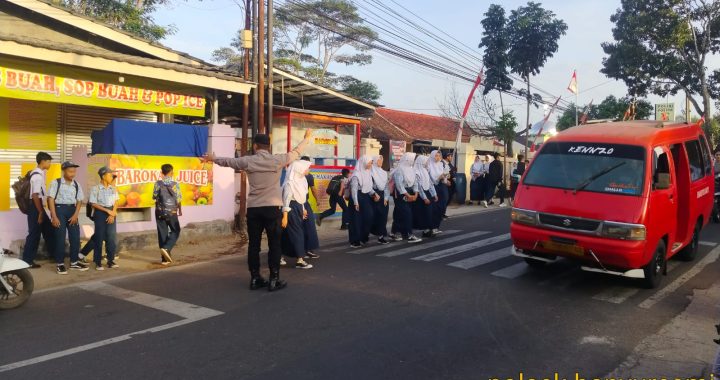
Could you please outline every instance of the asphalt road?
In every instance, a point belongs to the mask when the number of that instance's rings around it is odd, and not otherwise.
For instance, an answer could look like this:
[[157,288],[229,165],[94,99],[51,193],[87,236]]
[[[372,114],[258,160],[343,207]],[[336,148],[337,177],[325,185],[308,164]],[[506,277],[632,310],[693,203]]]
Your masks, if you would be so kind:
[[720,226],[712,225],[703,232],[700,256],[692,263],[671,260],[671,270],[659,290],[640,289],[633,281],[579,271],[578,266],[562,260],[538,271],[528,268],[521,259],[509,256],[509,210],[453,218],[445,223],[443,236],[415,245],[401,243],[352,251],[340,242],[328,242],[312,270],[285,269],[281,274],[291,285],[279,293],[247,290],[248,280],[244,255],[117,280],[39,292],[23,308],[0,314],[0,378],[25,379],[82,379],[89,378],[128,379],[466,379],[533,377],[573,377],[576,371],[586,378],[603,375],[618,366],[644,337],[654,333],[686,307],[693,288],[706,288],[714,281],[720,265],[717,261]]

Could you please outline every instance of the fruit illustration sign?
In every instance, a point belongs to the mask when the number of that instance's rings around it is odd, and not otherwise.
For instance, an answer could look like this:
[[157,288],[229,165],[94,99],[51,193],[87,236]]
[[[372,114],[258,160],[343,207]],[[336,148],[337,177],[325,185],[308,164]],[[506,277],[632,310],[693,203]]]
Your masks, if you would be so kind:
[[106,165],[117,171],[117,178],[115,184],[120,195],[119,208],[141,208],[154,207],[155,203],[152,197],[154,184],[163,178],[160,167],[164,164],[171,164],[174,169],[174,180],[180,184],[183,206],[196,206],[211,205],[213,200],[213,168],[211,163],[203,163],[200,159],[192,157],[179,157],[157,156],[103,154],[91,156],[88,167],[88,182],[91,187],[99,183],[97,172],[99,168]]

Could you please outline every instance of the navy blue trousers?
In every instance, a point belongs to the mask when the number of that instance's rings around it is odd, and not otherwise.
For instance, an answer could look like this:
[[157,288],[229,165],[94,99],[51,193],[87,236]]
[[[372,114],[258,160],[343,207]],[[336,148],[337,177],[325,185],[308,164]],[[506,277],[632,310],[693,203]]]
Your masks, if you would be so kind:
[[305,242],[305,252],[312,251],[318,249],[320,246],[315,219],[317,217],[314,213],[309,203],[305,201],[304,207],[307,212],[308,218],[303,221],[303,227]]
[[80,246],[80,231],[79,224],[70,225],[69,220],[74,214],[76,209],[76,205],[56,205],[55,211],[60,223],[59,227],[55,228],[55,259],[57,264],[61,264],[64,263],[65,251],[65,238],[67,233],[69,242],[71,263],[78,261],[78,257]]
[[109,215],[106,212],[96,209],[94,213],[94,220],[95,232],[93,236],[94,238],[94,261],[97,266],[101,266],[103,242],[105,245],[105,249],[108,263],[113,262],[115,257],[117,240],[116,235],[116,229],[117,221],[111,224],[107,223],[106,221]]
[[389,206],[385,204],[384,191],[376,191],[376,192],[380,198],[380,200],[376,202],[373,201],[373,208],[374,216],[371,231],[372,234],[381,237],[387,236],[387,221],[389,210]]
[[287,227],[282,230],[282,254],[288,257],[301,258],[305,256],[305,239],[303,213],[303,208],[304,206],[295,201],[291,201],[290,206],[291,210],[288,214],[288,222]]
[[33,203],[29,209],[27,214],[28,234],[26,238],[23,253],[23,260],[29,264],[33,263],[37,254],[40,238],[42,236],[45,242],[46,247],[50,256],[54,257],[55,246],[54,241],[54,233],[51,221],[43,209],[44,216],[42,225],[37,222],[39,214]]

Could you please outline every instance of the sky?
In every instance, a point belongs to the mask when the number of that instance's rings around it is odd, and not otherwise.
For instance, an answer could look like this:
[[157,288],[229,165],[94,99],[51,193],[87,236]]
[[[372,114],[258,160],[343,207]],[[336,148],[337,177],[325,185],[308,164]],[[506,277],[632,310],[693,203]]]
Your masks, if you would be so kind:
[[[621,82],[611,80],[600,73],[604,54],[600,43],[612,40],[610,17],[620,5],[620,0],[551,0],[542,2],[543,7],[552,11],[569,25],[567,34],[560,39],[558,52],[550,58],[537,76],[532,78],[531,83],[550,93],[573,102],[575,96],[567,90],[573,71],[577,70],[579,92],[578,103],[585,104],[592,100],[596,104],[609,95],[626,96],[626,86]],[[379,103],[391,108],[431,114],[440,114],[439,106],[446,98],[446,94],[454,88],[464,100],[472,84],[441,73],[429,73],[401,60],[375,53],[373,63],[365,66],[331,66],[330,70],[338,73],[351,74],[358,78],[374,82],[383,94]],[[227,46],[237,31],[244,23],[244,13],[233,0],[177,1],[157,11],[154,17],[157,23],[175,25],[178,32],[160,42],[172,48],[209,61],[214,48]],[[481,20],[491,1],[479,0],[394,0],[430,23],[474,50],[478,56],[483,53],[477,47],[482,33]],[[504,99],[523,126],[526,112],[522,99]],[[653,103],[674,102],[677,113],[684,107],[684,96],[665,98],[650,95],[649,100]],[[525,0],[497,1],[508,11],[526,3]],[[543,108],[531,108],[531,122],[539,121],[543,116]],[[390,0],[381,1],[398,9]],[[514,86],[520,88],[523,84],[516,81]],[[355,0],[362,5],[369,0]]]

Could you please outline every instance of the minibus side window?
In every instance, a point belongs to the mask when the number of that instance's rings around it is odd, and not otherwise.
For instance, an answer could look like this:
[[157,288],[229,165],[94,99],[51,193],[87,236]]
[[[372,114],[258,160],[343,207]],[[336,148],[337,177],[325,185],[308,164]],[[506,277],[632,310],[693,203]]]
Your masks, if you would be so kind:
[[712,172],[712,160],[708,144],[705,136],[701,135],[700,138],[700,146],[702,151],[704,166],[704,174],[709,176]]
[[655,185],[658,181],[658,174],[670,174],[670,169],[668,157],[667,153],[664,152],[662,148],[658,147],[654,148],[653,163],[653,190],[655,189]]
[[691,181],[696,181],[704,177],[704,167],[703,158],[701,153],[699,141],[697,140],[686,141],[685,146],[687,151],[690,169],[691,177]]

